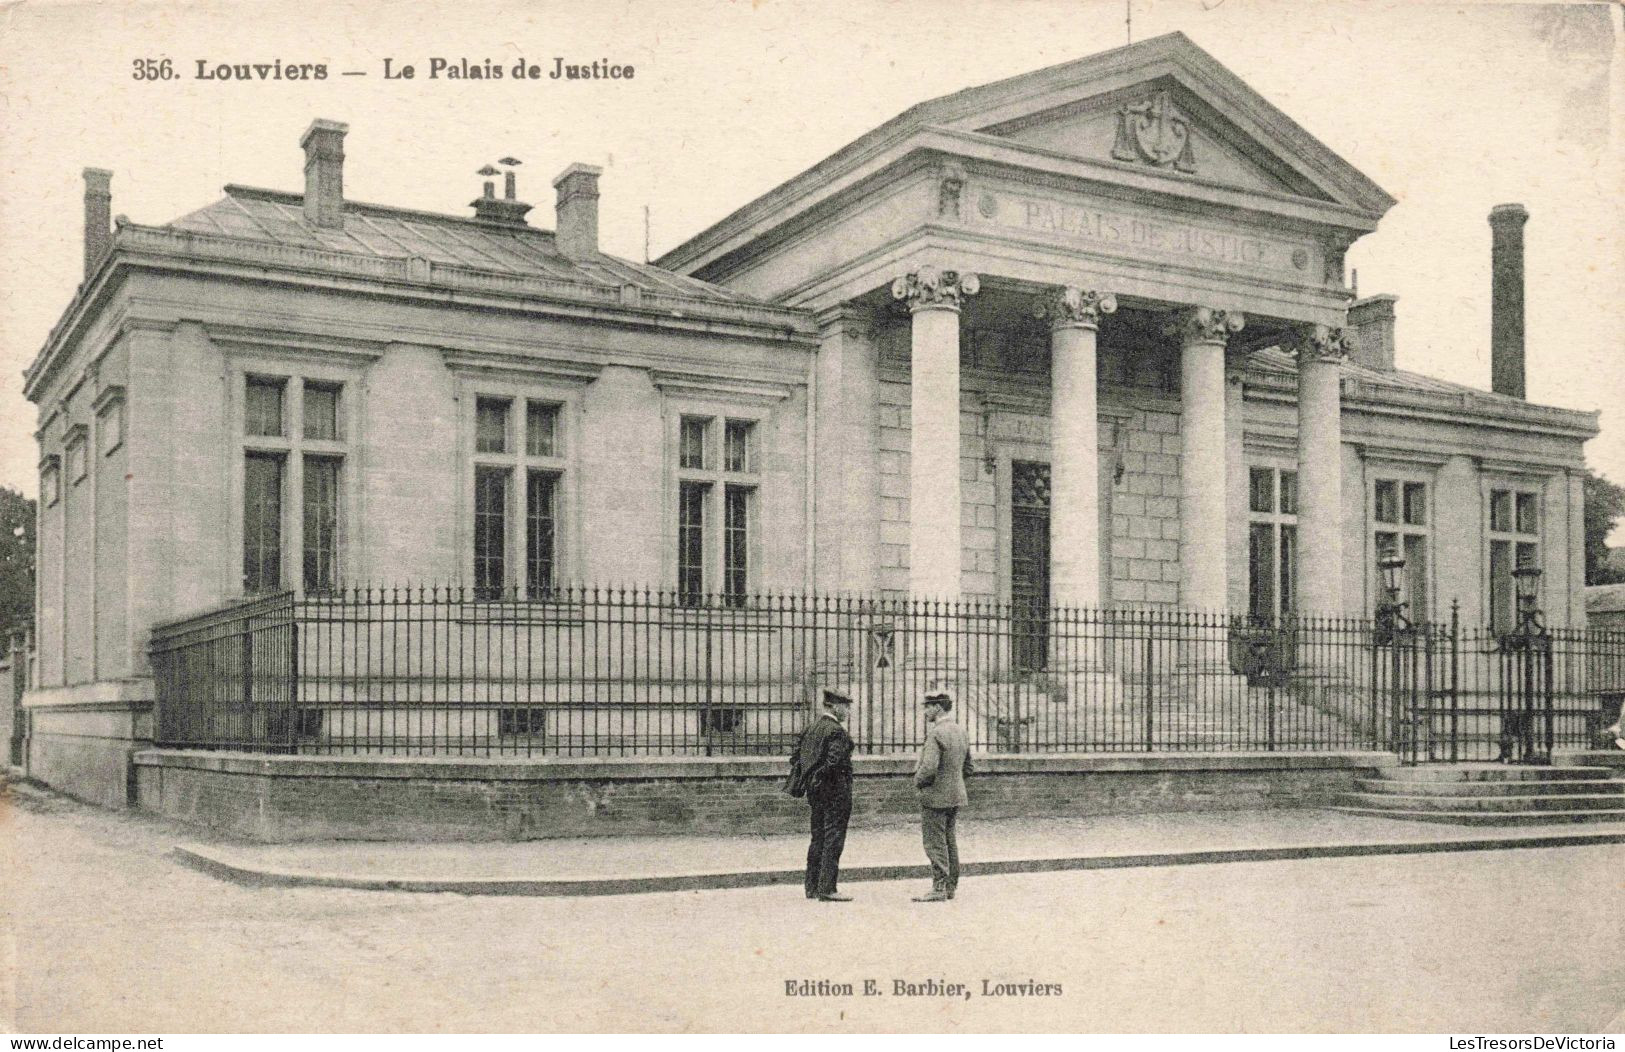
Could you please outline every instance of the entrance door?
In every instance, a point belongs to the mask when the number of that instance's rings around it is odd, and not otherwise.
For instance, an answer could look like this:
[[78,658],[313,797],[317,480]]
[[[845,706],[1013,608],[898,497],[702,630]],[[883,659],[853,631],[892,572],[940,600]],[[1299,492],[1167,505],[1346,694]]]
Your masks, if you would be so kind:
[[1012,461],[1011,539],[1012,661],[1015,668],[1023,670],[1042,670],[1047,666],[1050,569],[1049,527],[1050,519],[1050,465],[1038,462]]

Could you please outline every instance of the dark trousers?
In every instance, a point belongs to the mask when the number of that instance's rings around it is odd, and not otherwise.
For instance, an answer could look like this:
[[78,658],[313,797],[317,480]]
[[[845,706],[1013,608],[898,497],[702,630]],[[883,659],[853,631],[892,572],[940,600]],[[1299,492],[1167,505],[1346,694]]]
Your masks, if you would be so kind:
[[811,810],[810,819],[811,840],[808,850],[805,889],[809,896],[835,893],[837,889],[839,862],[844,846],[852,805],[852,787],[850,779],[836,779],[819,786],[812,787],[807,795]]
[[956,835],[956,821],[958,808],[934,808],[924,807],[922,811],[922,836],[925,852],[932,868],[934,890],[948,892],[955,891],[959,879],[960,863]]

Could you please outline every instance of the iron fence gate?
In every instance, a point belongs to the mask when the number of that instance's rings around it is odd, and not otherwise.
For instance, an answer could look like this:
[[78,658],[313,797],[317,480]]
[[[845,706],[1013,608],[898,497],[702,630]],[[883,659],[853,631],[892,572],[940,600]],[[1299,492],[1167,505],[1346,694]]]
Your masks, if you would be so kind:
[[1595,747],[1600,729],[1618,715],[1619,699],[1625,695],[1625,633],[1547,627],[1535,620],[1510,631],[1463,627],[1454,605],[1448,623],[1398,627],[1375,637],[1371,661],[1381,670],[1372,676],[1395,720],[1392,737],[1404,762],[1491,762],[1540,765],[1550,762],[1554,749]]

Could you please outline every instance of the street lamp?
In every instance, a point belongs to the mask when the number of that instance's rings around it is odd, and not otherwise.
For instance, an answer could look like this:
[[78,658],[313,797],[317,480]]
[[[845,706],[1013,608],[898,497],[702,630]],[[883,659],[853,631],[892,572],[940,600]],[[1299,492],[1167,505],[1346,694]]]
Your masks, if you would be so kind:
[[1406,558],[1389,548],[1377,559],[1382,581],[1383,595],[1377,606],[1376,617],[1379,646],[1392,642],[1396,633],[1409,629],[1411,625],[1404,613],[1406,603],[1400,600],[1401,575],[1406,563]]
[[1553,744],[1554,727],[1551,638],[1543,621],[1543,613],[1537,605],[1541,570],[1534,566],[1520,566],[1513,570],[1517,604],[1517,624],[1497,641],[1505,661],[1503,668],[1504,694],[1499,759],[1503,762],[1549,760]]
[[1519,630],[1523,630],[1529,623],[1539,627],[1541,612],[1536,605],[1542,572],[1540,568],[1532,566],[1521,566],[1512,572],[1515,583],[1517,597],[1519,621]]

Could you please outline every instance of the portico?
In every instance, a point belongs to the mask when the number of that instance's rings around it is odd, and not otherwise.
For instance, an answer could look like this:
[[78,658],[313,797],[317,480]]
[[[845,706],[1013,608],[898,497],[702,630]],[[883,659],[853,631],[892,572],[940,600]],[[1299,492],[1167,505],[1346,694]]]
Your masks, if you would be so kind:
[[[817,449],[830,455],[815,465],[815,589],[1023,600],[1069,608],[1152,603],[1219,613],[1244,601],[1235,549],[1245,543],[1249,422],[1240,378],[1248,354],[1270,347],[1296,354],[1304,393],[1288,425],[1304,509],[1295,525],[1301,565],[1298,611],[1344,614],[1341,364],[1350,295],[1342,257],[1394,201],[1182,37],[1175,35],[924,104],[742,210],[668,256],[663,264],[750,294],[839,316],[820,351]],[[876,404],[874,420],[860,421],[853,394]]]

